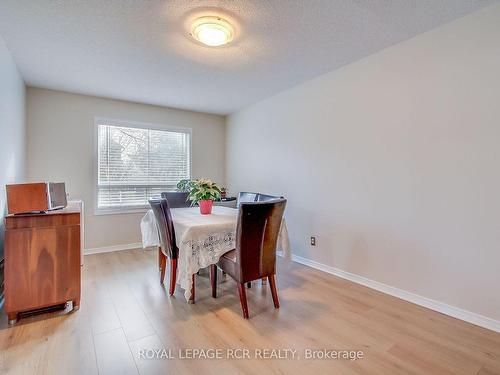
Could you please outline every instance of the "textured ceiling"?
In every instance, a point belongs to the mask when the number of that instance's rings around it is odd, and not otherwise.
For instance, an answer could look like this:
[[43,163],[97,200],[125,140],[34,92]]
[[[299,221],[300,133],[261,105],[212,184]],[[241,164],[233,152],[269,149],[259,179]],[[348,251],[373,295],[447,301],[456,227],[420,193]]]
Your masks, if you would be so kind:
[[[436,27],[475,10],[496,2],[492,0],[234,0],[203,1],[159,0],[0,0],[0,34],[4,39],[28,85],[214,113],[226,114],[311,78],[356,60],[395,43]],[[193,42],[188,35],[191,19],[208,14],[218,14],[230,20],[236,25],[237,33],[234,43],[222,48],[209,48]]]

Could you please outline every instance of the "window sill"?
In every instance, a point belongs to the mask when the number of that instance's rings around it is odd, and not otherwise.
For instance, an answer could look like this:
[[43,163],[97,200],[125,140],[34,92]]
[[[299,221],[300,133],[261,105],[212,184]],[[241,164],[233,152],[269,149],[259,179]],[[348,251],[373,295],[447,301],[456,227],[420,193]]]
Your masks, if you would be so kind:
[[94,214],[94,216],[112,215],[127,214],[135,214],[140,213],[144,214],[151,208],[147,207],[142,207],[140,208],[118,208],[112,209],[114,208],[106,209],[95,209]]

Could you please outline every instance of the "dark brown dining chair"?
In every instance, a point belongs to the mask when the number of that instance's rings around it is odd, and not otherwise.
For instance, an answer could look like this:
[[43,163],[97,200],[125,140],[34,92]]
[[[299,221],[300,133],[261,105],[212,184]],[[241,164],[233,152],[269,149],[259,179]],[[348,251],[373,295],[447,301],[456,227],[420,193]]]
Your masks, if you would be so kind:
[[160,242],[159,251],[160,281],[163,285],[167,264],[167,258],[170,259],[170,283],[169,294],[173,295],[175,291],[176,281],[178,250],[176,243],[175,233],[169,206],[167,199],[164,198],[160,199],[152,199],[148,201],[153,211],[155,217],[159,235]]
[[268,277],[273,300],[275,308],[279,308],[279,302],[276,287],[275,277],[276,269],[276,248],[278,236],[286,204],[286,199],[278,199],[266,202],[260,202],[242,203],[239,209],[236,236],[236,248],[224,254],[216,265],[211,265],[210,271],[212,291],[212,295],[215,299],[217,295],[217,266],[237,281],[238,289],[244,318],[248,319],[249,315],[246,294],[245,283]]
[[189,193],[190,192],[162,192],[160,197],[167,199],[169,207],[171,208],[175,208],[190,207],[191,203],[187,200]]
[[257,194],[259,193],[247,192],[240,192],[238,193],[237,202],[237,208],[241,206],[240,205],[241,203],[250,202],[255,202],[257,197]]
[[283,196],[276,196],[264,194],[258,193],[255,200],[256,202],[260,202],[269,201],[277,199],[284,198]]

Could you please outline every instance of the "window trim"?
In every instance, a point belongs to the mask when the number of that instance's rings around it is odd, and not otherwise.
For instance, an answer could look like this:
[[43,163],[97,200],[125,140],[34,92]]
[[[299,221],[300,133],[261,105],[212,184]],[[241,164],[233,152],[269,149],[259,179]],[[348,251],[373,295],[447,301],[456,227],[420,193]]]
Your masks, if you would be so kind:
[[165,131],[170,131],[189,134],[190,141],[189,144],[189,158],[190,178],[192,178],[193,172],[192,168],[193,160],[193,132],[192,128],[175,126],[163,124],[134,121],[109,118],[110,117],[94,116],[94,131],[93,138],[94,142],[93,159],[93,181],[92,181],[94,188],[93,198],[94,214],[96,216],[102,215],[123,214],[146,213],[150,206],[146,205],[139,207],[113,208],[98,208],[98,152],[99,146],[98,133],[98,126],[104,122],[110,123],[110,125],[127,127],[132,128]]

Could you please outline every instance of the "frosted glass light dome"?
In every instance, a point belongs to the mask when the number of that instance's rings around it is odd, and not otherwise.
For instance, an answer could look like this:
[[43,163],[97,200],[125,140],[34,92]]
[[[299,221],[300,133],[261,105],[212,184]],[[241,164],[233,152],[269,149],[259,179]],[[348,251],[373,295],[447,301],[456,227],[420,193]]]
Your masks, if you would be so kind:
[[202,17],[194,21],[192,28],[192,35],[195,39],[204,44],[210,46],[215,47],[224,45],[228,43],[232,40],[234,31],[230,23],[220,17],[210,16]]

